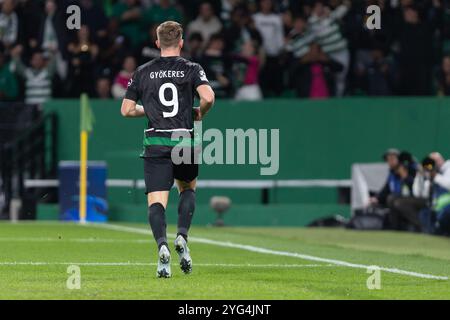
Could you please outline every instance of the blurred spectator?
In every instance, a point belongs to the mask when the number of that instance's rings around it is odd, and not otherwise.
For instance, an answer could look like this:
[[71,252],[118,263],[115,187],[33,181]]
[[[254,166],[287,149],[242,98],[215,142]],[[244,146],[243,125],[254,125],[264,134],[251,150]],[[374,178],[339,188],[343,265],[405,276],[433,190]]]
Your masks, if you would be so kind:
[[298,60],[296,67],[294,71],[295,76],[296,90],[299,97],[308,97],[312,99],[320,99],[327,98],[333,95],[335,86],[334,83],[335,74],[343,69],[342,65],[327,55],[317,43],[312,43],[309,47],[309,51]]
[[0,101],[11,100],[15,100],[18,95],[18,87],[17,80],[14,74],[10,70],[10,66],[7,62],[3,50],[0,49]]
[[439,1],[442,7],[441,9],[442,11],[442,20],[443,20],[441,32],[443,40],[443,50],[446,54],[450,54],[450,1],[446,0],[448,1]]
[[229,27],[224,30],[226,49],[227,52],[237,53],[241,52],[241,46],[246,43],[250,40],[258,45],[262,45],[262,38],[259,32],[252,23],[247,7],[243,6],[237,6],[231,14],[231,23]]
[[124,60],[122,69],[116,77],[113,84],[112,89],[112,94],[115,99],[120,99],[124,97],[128,84],[131,79],[134,72],[136,68],[136,59],[132,56],[127,56]]
[[157,48],[156,43],[157,38],[156,37],[156,30],[158,26],[159,25],[155,24],[149,27],[147,35],[148,37],[147,38],[141,45],[137,50],[138,64],[141,65],[150,61],[160,56],[160,50]]
[[449,96],[450,94],[450,56],[445,56],[442,60],[442,64],[438,72],[438,91],[440,95],[445,95]]
[[108,99],[112,98],[111,91],[111,83],[110,79],[105,77],[102,77],[96,80],[96,97],[99,99]]
[[[345,26],[350,44],[354,48],[355,52],[354,60],[356,65],[361,64],[368,64],[371,59],[371,51],[375,48],[379,48],[387,52],[392,44],[394,33],[394,28],[396,28],[395,20],[398,20],[394,13],[397,13],[393,9],[389,10],[387,1],[381,0],[367,0],[363,2],[352,3],[352,7],[345,17],[346,21],[342,21]],[[367,23],[370,15],[366,13],[366,5],[374,4],[380,7],[381,13],[381,29],[371,29],[367,28]]]
[[221,0],[221,7],[220,16],[221,20],[225,22],[226,25],[229,21],[231,17],[231,13],[234,7],[238,4],[239,0]]
[[259,4],[259,0],[255,1],[247,1],[245,2],[247,6],[250,16],[252,16],[257,13],[260,7]]
[[1,5],[0,20],[0,41],[4,47],[9,48],[16,43],[18,38],[19,28],[19,23],[17,15],[15,11],[15,0],[3,0]]
[[216,34],[211,36],[209,43],[200,62],[206,73],[208,79],[211,85],[214,90],[216,97],[224,97],[228,96],[231,83],[230,78],[226,71],[229,70],[229,66],[225,57],[224,52],[224,46],[225,46],[223,37],[219,34]]
[[[112,15],[113,7],[115,3],[115,1],[113,0],[102,0],[100,4],[99,4],[101,7],[107,19],[109,19]],[[147,1],[153,1],[151,0],[141,0],[144,5],[146,2]]]
[[187,46],[187,50],[183,53],[186,58],[196,62],[198,62],[201,60],[203,44],[203,39],[201,34],[197,32],[193,32],[195,33],[190,34],[186,45],[185,44],[185,49]]
[[37,38],[33,38],[29,39],[30,47],[35,48],[39,47],[45,51],[54,51],[57,49],[62,53],[66,53],[67,37],[65,22],[65,18],[61,16],[57,10],[57,5],[55,0],[46,0],[45,5],[45,14],[40,21],[40,25],[35,27],[37,32]]
[[392,70],[390,61],[386,58],[382,48],[375,48],[369,53],[371,54],[369,58],[364,60],[360,60],[360,62],[356,67],[356,75],[358,80],[359,86],[364,88],[368,95],[373,96],[386,96],[391,94],[391,84],[392,76],[391,72]]
[[95,0],[79,0],[79,2],[82,14],[81,17],[81,24],[88,26],[91,33],[94,38],[104,37],[106,34],[106,30],[108,22],[102,7],[97,4]]
[[78,97],[81,93],[85,92],[89,94],[92,94],[94,90],[93,86],[94,86],[92,79],[94,74],[94,69],[99,51],[98,45],[92,41],[88,26],[82,25],[80,29],[77,33],[77,38],[68,45],[69,60],[70,95],[73,97]]
[[120,32],[119,27],[119,21],[115,18],[111,18],[108,23],[107,32],[106,36],[101,38],[98,42],[99,48],[99,62],[103,70],[104,69],[108,69],[114,74],[118,72],[122,66],[123,59],[130,49],[131,45],[129,39],[125,35]]
[[234,69],[237,73],[236,82],[237,91],[236,89],[235,99],[238,100],[257,101],[263,98],[261,90],[258,82],[260,65],[260,59],[256,51],[255,45],[252,41],[248,41],[242,45],[241,54],[234,56]]
[[142,40],[141,25],[141,9],[138,0],[127,0],[123,2],[118,2],[113,6],[112,11],[112,18],[118,19],[120,26],[120,32],[126,36],[130,41],[131,45],[135,47],[139,45]]
[[17,13],[19,24],[19,35],[17,43],[23,46],[22,60],[29,61],[31,54],[38,49],[42,42],[42,38],[46,14],[46,0],[36,1],[31,1],[19,2],[16,0],[16,4],[15,12]]
[[421,20],[418,8],[413,6],[409,6],[403,9],[403,18],[404,22],[399,31],[399,39],[400,51],[398,60],[399,66],[399,92],[403,95],[427,95],[431,94],[432,88],[431,84],[432,75],[431,68],[433,60],[432,26]]
[[219,19],[214,13],[213,8],[211,4],[207,2],[203,2],[199,8],[199,13],[196,19],[188,24],[187,28],[187,32],[188,36],[195,32],[201,33],[204,43],[207,44],[211,36],[221,31],[222,27],[222,24]]
[[39,51],[34,52],[31,57],[30,66],[28,67],[23,63],[20,57],[22,50],[22,46],[16,46],[11,52],[14,64],[13,68],[19,76],[21,76],[25,81],[25,102],[28,104],[37,104],[41,105],[52,97],[52,80],[55,70],[55,59],[54,54],[50,54],[49,61],[45,60],[43,52]]
[[283,89],[283,85],[281,67],[279,58],[284,45],[284,34],[283,23],[281,15],[274,12],[272,0],[260,0],[260,11],[252,16],[255,26],[261,35],[263,42],[263,46],[266,56],[264,66],[261,72],[261,86],[264,94],[274,94],[279,97]]
[[[67,53],[68,35],[66,25],[65,18],[62,14],[62,11],[58,11],[57,2],[54,0],[45,0],[44,14],[38,15],[34,12],[28,12],[27,18],[32,15],[36,18],[31,20],[29,23],[34,25],[27,26],[33,30],[28,30],[29,34],[28,43],[25,44],[31,52],[38,50],[42,50],[46,56],[55,53],[55,64],[58,77],[59,76],[58,80],[66,78],[68,69],[67,58]],[[32,6],[27,9],[30,10],[37,9]]]
[[[283,31],[283,35],[287,35],[293,28],[294,22],[294,17],[291,11],[292,10],[286,10],[282,13]],[[284,39],[283,40],[284,42]]]
[[286,51],[290,52],[295,59],[300,59],[309,52],[309,46],[315,39],[314,35],[307,29],[307,22],[303,15],[295,18],[293,23],[293,27],[288,34],[287,37]]
[[175,6],[171,4],[172,0],[160,0],[158,4],[153,5],[145,12],[143,16],[144,22],[148,24],[148,25],[155,24],[159,25],[163,22],[168,21],[175,21],[181,23],[182,21],[182,16],[179,10]]
[[350,63],[350,53],[349,53],[347,40],[342,36],[338,22],[347,14],[349,7],[349,1],[346,1],[345,4],[340,5],[335,9],[331,11],[329,7],[326,6],[326,1],[319,0],[314,3],[311,16],[308,21],[309,25],[323,51],[332,59],[338,62],[342,65],[342,71],[336,74],[335,79],[335,91],[337,96],[341,96],[344,94],[346,86],[346,78]]

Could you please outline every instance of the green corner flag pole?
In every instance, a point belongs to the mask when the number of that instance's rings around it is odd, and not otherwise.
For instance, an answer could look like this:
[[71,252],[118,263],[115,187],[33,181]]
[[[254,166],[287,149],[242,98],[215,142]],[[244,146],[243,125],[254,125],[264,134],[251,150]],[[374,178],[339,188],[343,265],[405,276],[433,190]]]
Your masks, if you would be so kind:
[[80,166],[79,189],[79,215],[80,223],[86,223],[87,211],[87,171],[88,149],[88,135],[92,130],[94,119],[92,111],[89,102],[87,94],[83,93],[80,98]]

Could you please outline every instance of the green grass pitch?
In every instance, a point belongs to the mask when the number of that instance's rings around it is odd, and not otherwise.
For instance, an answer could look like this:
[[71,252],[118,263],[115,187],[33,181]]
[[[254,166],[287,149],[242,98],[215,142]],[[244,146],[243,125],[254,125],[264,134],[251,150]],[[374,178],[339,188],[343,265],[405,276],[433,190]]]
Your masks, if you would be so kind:
[[[235,227],[221,228],[193,227],[191,231],[192,239],[190,246],[194,267],[192,275],[184,275],[178,268],[176,252],[172,249],[172,279],[157,279],[155,275],[156,263],[156,247],[146,225],[133,224],[121,225],[115,229],[107,226],[58,223],[8,223],[0,223],[0,299],[450,299],[450,280],[429,278],[423,275],[450,277],[450,239],[414,234],[387,232],[360,232],[338,229],[271,228],[245,228]],[[315,257],[335,260],[367,266],[375,265],[393,270],[380,272],[381,289],[367,289],[367,279],[370,275],[365,268],[340,265],[328,261],[314,260]],[[66,287],[68,265],[79,265],[81,273],[81,290],[71,290]],[[176,228],[169,226],[169,233],[173,234]],[[292,252],[309,256],[294,256]],[[406,270],[417,274],[404,274]]]

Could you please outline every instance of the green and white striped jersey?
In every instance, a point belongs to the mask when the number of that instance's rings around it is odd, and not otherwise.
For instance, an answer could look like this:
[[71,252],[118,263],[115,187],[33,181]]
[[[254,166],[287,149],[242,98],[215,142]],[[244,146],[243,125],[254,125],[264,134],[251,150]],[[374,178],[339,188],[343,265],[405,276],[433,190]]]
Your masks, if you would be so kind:
[[292,53],[295,58],[300,58],[304,56],[309,50],[309,47],[311,43],[315,41],[315,35],[312,33],[308,31],[305,32],[301,34],[297,33],[291,35],[291,39],[288,43],[286,47],[287,51]]
[[348,44],[347,40],[343,37],[337,20],[340,19],[347,13],[348,9],[345,5],[341,5],[330,13],[330,14],[324,17],[311,16],[308,21],[308,27],[310,31],[315,35],[315,41],[321,46],[323,51],[328,54],[336,53],[348,49]]

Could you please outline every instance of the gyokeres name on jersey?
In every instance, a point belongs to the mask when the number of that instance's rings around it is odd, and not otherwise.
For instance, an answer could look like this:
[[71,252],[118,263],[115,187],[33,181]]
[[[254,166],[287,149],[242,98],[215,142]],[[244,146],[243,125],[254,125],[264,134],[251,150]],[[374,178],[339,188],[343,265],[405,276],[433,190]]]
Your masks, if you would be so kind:
[[149,75],[151,79],[173,78],[182,78],[185,76],[185,72],[182,70],[159,70],[161,71],[152,72],[151,71]]

